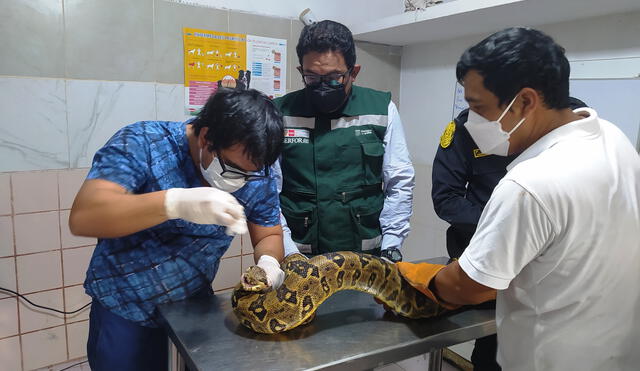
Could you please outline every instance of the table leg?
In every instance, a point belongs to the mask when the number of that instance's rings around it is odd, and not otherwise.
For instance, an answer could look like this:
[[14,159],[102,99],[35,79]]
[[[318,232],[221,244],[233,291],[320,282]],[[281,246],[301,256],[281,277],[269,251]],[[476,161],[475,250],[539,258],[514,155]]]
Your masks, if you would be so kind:
[[431,352],[430,351],[429,358],[429,365],[428,370],[431,371],[441,371],[442,361],[442,349],[438,349]]
[[185,371],[185,365],[184,361],[173,342],[169,338],[168,342],[169,352],[169,360],[168,371]]

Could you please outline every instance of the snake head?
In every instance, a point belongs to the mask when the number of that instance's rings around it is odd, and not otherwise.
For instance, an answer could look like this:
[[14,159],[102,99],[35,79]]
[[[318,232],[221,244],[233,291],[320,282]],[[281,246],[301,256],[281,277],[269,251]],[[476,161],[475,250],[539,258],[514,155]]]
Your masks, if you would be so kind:
[[261,267],[257,266],[250,266],[244,273],[241,278],[242,290],[256,292],[265,291],[270,288],[267,279],[266,273]]

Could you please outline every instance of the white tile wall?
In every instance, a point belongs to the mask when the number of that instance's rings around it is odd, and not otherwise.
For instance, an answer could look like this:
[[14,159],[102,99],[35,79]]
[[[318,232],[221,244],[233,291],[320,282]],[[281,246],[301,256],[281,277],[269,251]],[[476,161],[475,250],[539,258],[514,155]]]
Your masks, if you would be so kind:
[[59,249],[60,245],[59,211],[50,211],[41,213],[25,214],[14,216],[16,245],[17,254],[26,254]]
[[230,245],[228,249],[225,253],[222,258],[224,258],[241,255],[241,236],[235,236]]
[[[15,267],[16,257],[7,257],[5,258],[0,258],[0,286],[11,290],[16,291],[16,271]],[[0,291],[0,299],[8,297],[14,295]]]
[[69,221],[70,210],[61,210],[59,214],[60,218],[60,228],[62,249],[83,246],[94,245],[98,242],[96,238],[79,236],[73,235],[70,230],[68,221]]
[[16,336],[0,340],[0,365],[2,365],[3,369],[9,371],[14,371],[21,370],[21,353],[20,340],[19,336]]
[[69,324],[67,326],[68,343],[69,357],[71,359],[78,358],[86,356],[86,350],[88,334],[89,324],[88,320],[80,322]]
[[17,276],[19,292],[23,294],[37,291],[41,291],[61,287],[62,285],[62,275],[60,251],[54,251],[35,254],[22,256],[17,256]]
[[88,168],[83,168],[81,169],[72,169],[60,170],[58,173],[59,191],[60,209],[70,209],[77,193],[85,179],[88,172]]
[[[71,236],[66,222],[73,199],[88,169],[69,169],[64,170],[31,171],[0,174],[0,286],[20,292],[35,303],[66,311],[78,308],[90,301],[81,284],[96,240]],[[24,355],[24,369],[29,370],[68,360],[67,356],[76,358],[84,356],[86,341],[86,328],[89,308],[68,317],[66,327],[64,315],[31,306],[25,301],[0,292],[0,366],[0,370],[23,370],[21,363]],[[65,259],[64,270],[66,286],[77,285],[63,288],[61,258]],[[15,206],[16,214],[12,210],[12,198]],[[65,219],[61,229],[60,218]],[[78,245],[91,245],[82,247],[71,247]],[[68,325],[69,331],[68,337],[65,331]],[[67,355],[67,340],[70,347]],[[20,347],[20,335],[23,340]],[[62,369],[56,365],[53,369]]]
[[[83,285],[77,285],[79,286],[67,287],[64,288],[65,304],[65,311],[69,312],[78,310],[79,309],[88,303],[89,303],[93,300],[85,292]],[[67,314],[67,323],[85,320],[89,319],[90,306],[88,306],[80,311],[76,313],[72,314]]]
[[67,347],[65,326],[61,326],[53,328],[21,335],[22,343],[22,350],[24,366],[25,370],[30,370],[48,365],[62,362],[67,359]]
[[37,171],[33,172],[20,172],[12,174],[12,183],[14,214],[33,212],[58,210],[58,182],[56,172],[48,171]]
[[[38,308],[31,305],[23,300],[19,300],[19,310],[21,329],[22,333],[39,330],[64,324],[64,315],[59,313]],[[36,304],[60,310],[64,309],[63,300],[62,289],[58,289],[29,295],[26,295],[27,298]]]
[[62,251],[63,257],[63,261],[64,285],[67,286],[82,284],[85,278],[87,269],[95,246],[87,246],[73,249],[65,249]]
[[221,262],[217,273],[212,285],[214,291],[218,291],[221,290],[231,288],[239,282],[241,274],[241,257],[234,257],[221,260]]
[[242,254],[253,254],[254,251],[252,242],[251,241],[250,235],[248,233],[241,236],[242,248]]
[[13,228],[13,224],[11,216],[0,216],[0,257],[14,255],[14,247]]
[[253,254],[249,254],[247,255],[242,255],[242,270],[243,272],[248,268],[254,265],[255,265],[254,257]]
[[8,215],[12,213],[11,200],[10,174],[6,173],[0,173],[0,215]]
[[17,298],[6,298],[4,299],[0,299],[0,338],[8,337],[10,336],[17,335],[19,330],[17,318],[18,316]]

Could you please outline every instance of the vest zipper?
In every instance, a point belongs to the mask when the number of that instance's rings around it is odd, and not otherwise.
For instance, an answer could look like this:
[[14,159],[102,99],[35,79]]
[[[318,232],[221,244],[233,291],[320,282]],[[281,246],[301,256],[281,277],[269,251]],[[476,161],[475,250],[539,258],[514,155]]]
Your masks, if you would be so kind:
[[361,214],[356,214],[356,216],[358,224],[361,224],[360,215]]
[[309,217],[305,217],[304,222],[304,227],[307,228],[308,228],[308,221]]
[[346,203],[346,192],[342,192],[342,199],[343,203]]

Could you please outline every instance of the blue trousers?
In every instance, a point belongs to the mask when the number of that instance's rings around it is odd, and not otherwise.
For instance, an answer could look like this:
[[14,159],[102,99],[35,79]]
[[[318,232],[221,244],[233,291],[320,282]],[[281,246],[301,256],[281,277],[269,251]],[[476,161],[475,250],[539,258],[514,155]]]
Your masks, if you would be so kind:
[[94,300],[91,306],[87,347],[88,360],[92,371],[166,371],[168,367],[168,338],[163,328],[151,328],[138,325],[110,312]]

